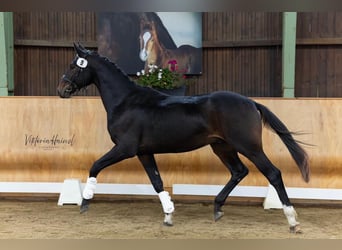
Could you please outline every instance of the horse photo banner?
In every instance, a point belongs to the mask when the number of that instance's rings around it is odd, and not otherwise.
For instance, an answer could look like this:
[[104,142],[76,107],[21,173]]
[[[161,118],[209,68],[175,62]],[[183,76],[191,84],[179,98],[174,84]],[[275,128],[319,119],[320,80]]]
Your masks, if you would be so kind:
[[179,72],[191,75],[202,74],[202,13],[194,12],[140,12],[135,13],[129,12],[101,12],[97,14],[97,32],[98,52],[102,55],[107,57],[114,62],[126,73],[131,75],[135,74],[143,69],[147,70],[150,64],[163,68],[169,67],[169,63],[176,64]]

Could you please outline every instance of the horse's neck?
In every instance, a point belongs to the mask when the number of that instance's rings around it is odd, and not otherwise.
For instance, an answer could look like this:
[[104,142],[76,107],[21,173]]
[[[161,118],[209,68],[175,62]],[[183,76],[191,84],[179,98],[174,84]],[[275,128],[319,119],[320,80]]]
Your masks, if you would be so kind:
[[108,113],[113,112],[117,106],[121,104],[130,93],[134,87],[134,83],[130,81],[128,77],[121,72],[114,64],[98,64],[96,68],[97,73],[95,83],[100,93],[102,101],[107,112]]
[[158,38],[155,33],[154,39],[155,41],[154,52],[155,60],[155,64],[163,68],[169,67],[168,66],[168,62],[170,59],[174,59],[174,54],[173,50],[168,49],[161,43],[160,42]]
[[163,68],[167,67],[168,65],[168,60],[171,58],[173,58],[172,53],[172,51],[166,48],[166,47],[159,43],[159,40],[155,47],[155,64]]

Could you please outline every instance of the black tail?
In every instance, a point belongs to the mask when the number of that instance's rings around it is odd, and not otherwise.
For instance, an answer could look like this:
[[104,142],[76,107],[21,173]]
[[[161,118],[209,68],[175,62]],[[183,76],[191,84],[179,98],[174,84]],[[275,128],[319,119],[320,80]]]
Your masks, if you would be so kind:
[[308,163],[308,155],[304,150],[297,142],[293,137],[291,132],[287,128],[280,119],[266,107],[263,105],[258,103],[254,103],[261,114],[264,124],[273,130],[277,134],[278,134],[281,139],[288,149],[293,158],[300,170],[304,180],[308,182],[310,178],[310,171]]

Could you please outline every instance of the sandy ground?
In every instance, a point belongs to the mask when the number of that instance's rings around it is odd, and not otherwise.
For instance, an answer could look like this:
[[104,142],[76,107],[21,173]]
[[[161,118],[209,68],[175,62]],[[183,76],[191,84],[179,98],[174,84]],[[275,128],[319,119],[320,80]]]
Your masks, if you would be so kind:
[[176,210],[173,220],[174,227],[165,227],[162,222],[164,217],[159,201],[147,200],[131,201],[127,200],[95,201],[91,204],[90,210],[81,216],[78,205],[70,205],[58,206],[55,200],[35,201],[9,200],[0,198],[0,239],[337,239],[342,239],[342,206],[336,207],[327,206],[319,207],[313,207],[308,205],[296,206],[299,221],[303,230],[303,234],[293,234],[289,233],[286,219],[281,209],[264,210],[262,205],[224,205],[225,216],[217,222],[213,222],[213,204],[206,202],[175,202]]

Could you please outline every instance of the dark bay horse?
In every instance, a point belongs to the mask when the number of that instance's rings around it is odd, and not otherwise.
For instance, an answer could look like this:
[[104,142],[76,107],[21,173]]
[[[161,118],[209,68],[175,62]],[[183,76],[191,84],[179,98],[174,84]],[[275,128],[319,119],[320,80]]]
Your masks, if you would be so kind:
[[194,47],[190,45],[183,45],[177,48],[173,49],[169,49],[164,46],[160,43],[158,35],[156,29],[155,24],[152,20],[151,22],[141,22],[140,26],[141,32],[139,37],[140,43],[140,59],[145,61],[145,71],[147,71],[149,65],[156,65],[162,68],[167,68],[169,65],[169,61],[173,60],[177,61],[178,67],[183,73],[187,74],[191,73],[192,74],[200,73],[201,69],[201,49]]
[[113,63],[96,52],[87,50],[80,45],[74,45],[77,54],[70,66],[63,76],[57,88],[60,97],[69,98],[77,91],[92,83],[96,85],[100,93],[107,115],[107,125],[110,136],[115,145],[112,149],[94,163],[90,170],[88,180],[83,192],[82,212],[87,210],[97,184],[96,178],[100,171],[111,165],[128,158],[137,156],[144,168],[155,190],[158,194],[165,214],[164,224],[173,225],[171,221],[174,205],[168,192],[164,191],[163,183],[153,154],[162,153],[175,153],[193,150],[209,144],[215,153],[230,172],[232,176],[220,193],[216,196],[214,204],[214,219],[218,221],[223,215],[222,207],[226,199],[235,186],[248,174],[248,169],[239,158],[238,153],[242,154],[255,164],[260,171],[275,188],[283,205],[284,211],[292,232],[299,232],[299,224],[296,219],[296,213],[289,199],[284,186],[280,170],[273,165],[264,153],[262,146],[262,129],[263,123],[277,134],[285,144],[298,167],[305,181],[309,181],[309,173],[308,158],[306,152],[300,147],[284,124],[266,107],[248,98],[235,93],[223,91],[197,96],[170,96],[149,88],[139,86],[134,82]]

